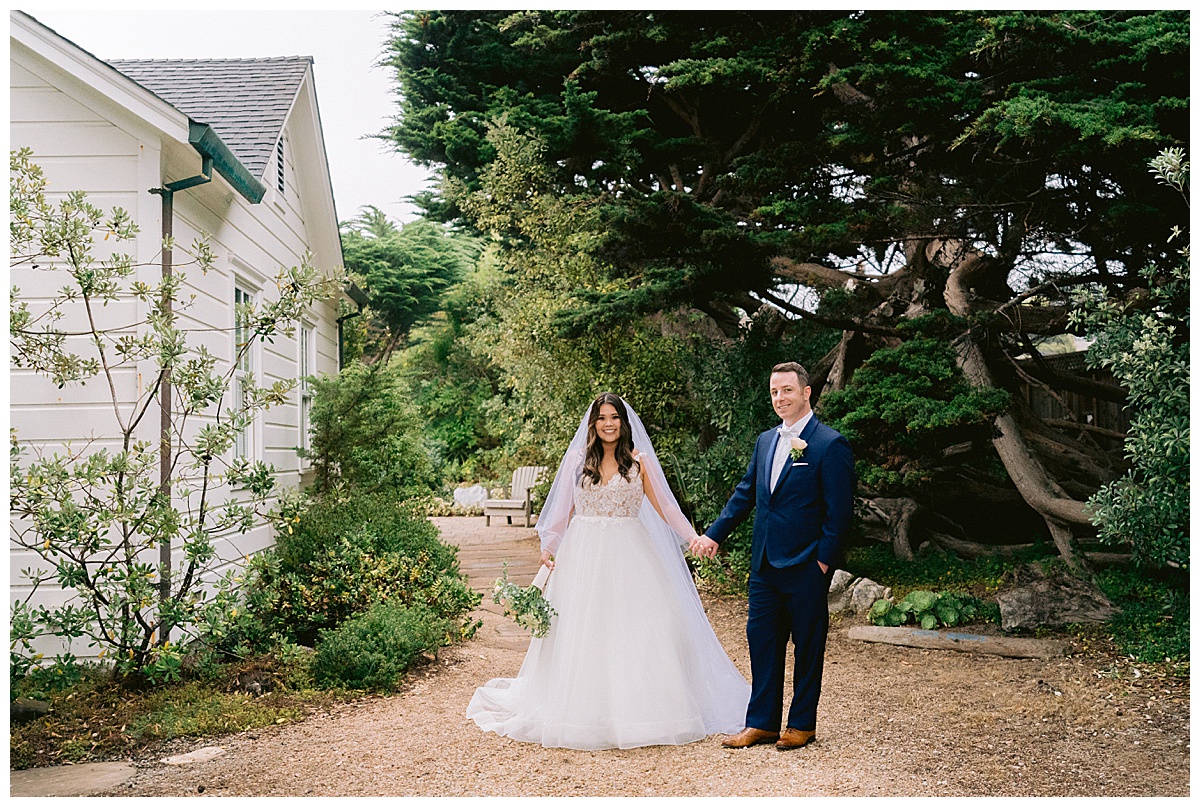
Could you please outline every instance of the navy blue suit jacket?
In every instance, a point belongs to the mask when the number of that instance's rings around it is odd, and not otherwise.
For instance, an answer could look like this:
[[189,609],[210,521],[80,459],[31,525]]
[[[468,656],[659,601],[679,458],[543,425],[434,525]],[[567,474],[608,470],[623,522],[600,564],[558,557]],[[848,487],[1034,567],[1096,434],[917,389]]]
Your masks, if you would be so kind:
[[813,557],[832,568],[840,564],[845,538],[851,525],[855,484],[854,461],[849,443],[839,432],[819,422],[814,414],[799,436],[808,443],[801,459],[786,461],[774,492],[770,491],[771,466],[779,433],[774,428],[759,435],[747,471],[718,518],[705,533],[718,544],[743,521],[752,509],[756,509],[752,545],[752,570],[759,571],[764,555],[772,567],[785,568],[801,564]]

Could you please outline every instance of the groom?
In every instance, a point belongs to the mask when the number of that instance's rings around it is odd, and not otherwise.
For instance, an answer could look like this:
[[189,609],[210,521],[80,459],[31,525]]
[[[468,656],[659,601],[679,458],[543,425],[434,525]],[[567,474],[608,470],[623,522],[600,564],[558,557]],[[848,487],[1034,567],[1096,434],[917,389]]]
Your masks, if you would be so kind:
[[[855,475],[851,449],[844,436],[815,419],[810,404],[811,391],[806,370],[796,362],[776,364],[770,376],[770,393],[774,409],[783,424],[759,435],[749,467],[717,520],[690,544],[693,554],[713,558],[721,541],[755,508],[751,563],[747,633],[751,659],[752,689],[744,730],[722,742],[725,747],[740,748],[773,741],[780,750],[799,748],[814,740],[828,622],[827,595],[832,570],[840,561],[843,541],[851,524]],[[792,699],[785,729],[780,733],[786,651],[789,635],[795,645]]]

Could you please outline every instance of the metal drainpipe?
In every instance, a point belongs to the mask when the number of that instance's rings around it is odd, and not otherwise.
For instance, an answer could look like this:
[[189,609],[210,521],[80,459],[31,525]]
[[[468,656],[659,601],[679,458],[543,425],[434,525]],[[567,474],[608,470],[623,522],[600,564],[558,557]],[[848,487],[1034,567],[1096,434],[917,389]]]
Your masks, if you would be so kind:
[[338,329],[338,370],[344,369],[344,351],[345,349],[343,323],[362,314],[361,306],[358,310],[344,315],[340,317],[336,320]]
[[[173,251],[169,246],[173,234],[173,196],[175,192],[210,182],[212,175],[213,159],[210,155],[202,154],[201,174],[169,183],[164,183],[163,187],[149,189],[150,193],[160,195],[162,199],[162,235],[163,241],[161,278],[165,281],[172,277]],[[169,507],[171,501],[172,489],[170,474],[172,462],[172,439],[171,434],[172,412],[172,395],[171,374],[169,368],[164,374],[159,393],[160,411],[160,495]],[[158,641],[163,644],[168,641],[171,628],[166,619],[166,606],[171,594],[171,578],[172,546],[170,537],[160,540],[159,588],[160,627]],[[163,306],[167,314],[171,313],[171,302],[164,292]]]

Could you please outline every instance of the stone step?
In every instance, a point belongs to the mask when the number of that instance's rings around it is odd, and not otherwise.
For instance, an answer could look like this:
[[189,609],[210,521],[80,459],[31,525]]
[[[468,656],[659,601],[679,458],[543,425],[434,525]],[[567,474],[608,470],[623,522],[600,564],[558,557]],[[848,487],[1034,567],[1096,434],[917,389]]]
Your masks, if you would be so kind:
[[125,762],[101,762],[28,769],[10,772],[10,797],[88,796],[121,784],[131,778],[136,770],[132,764]]

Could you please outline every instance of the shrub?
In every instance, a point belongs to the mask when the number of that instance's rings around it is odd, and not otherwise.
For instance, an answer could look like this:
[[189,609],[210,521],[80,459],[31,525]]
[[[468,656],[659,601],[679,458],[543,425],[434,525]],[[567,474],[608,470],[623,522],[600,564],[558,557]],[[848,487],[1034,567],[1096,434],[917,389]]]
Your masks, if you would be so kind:
[[[1103,486],[1086,503],[1103,542],[1131,546],[1135,562],[1152,567],[1171,566],[1187,569],[1190,557],[1190,435],[1189,412],[1190,370],[1190,245],[1179,250],[1180,258],[1173,267],[1147,266],[1139,272],[1147,287],[1144,297],[1134,305],[1128,299],[1108,298],[1101,293],[1082,294],[1071,320],[1094,340],[1087,354],[1088,366],[1109,368],[1115,379],[1129,390],[1126,411],[1132,416],[1124,452],[1132,467],[1118,479]],[[1161,182],[1187,194],[1189,166],[1182,148],[1164,150],[1150,165]],[[1175,227],[1171,240],[1183,235],[1181,228]]]
[[319,686],[386,691],[395,689],[401,681],[405,672],[422,653],[428,652],[447,642],[454,626],[428,606],[418,602],[411,605],[389,602],[377,604],[364,613],[349,620],[336,629],[322,632],[311,667],[313,679]]
[[955,351],[945,336],[962,324],[943,312],[914,319],[899,326],[899,330],[912,335],[898,346],[878,349],[855,373],[846,389],[828,392],[821,398],[822,416],[855,446],[860,486],[889,493],[909,490],[926,480],[940,459],[944,449],[953,444],[990,437],[990,423],[1009,405],[1009,394],[1002,390],[973,387],[957,365]]
[[433,467],[423,444],[422,424],[396,369],[377,363],[370,366],[352,362],[336,376],[319,378],[314,381],[315,396],[311,414],[312,448],[301,453],[311,459],[316,476],[313,489],[317,495],[346,498],[350,493],[390,493],[401,498],[429,493],[433,480]]
[[475,625],[461,619],[481,601],[481,596],[471,590],[457,568],[456,549],[438,540],[438,532],[414,503],[398,503],[384,496],[359,496],[342,501],[326,500],[311,502],[288,519],[291,532],[282,531],[277,546],[253,558],[248,564],[244,604],[226,612],[224,625],[214,622],[211,634],[224,651],[238,654],[269,649],[282,639],[312,647],[320,631],[335,628],[349,618],[381,602],[428,605],[438,617],[457,622],[460,637],[472,635]]
[[1115,567],[1099,572],[1096,583],[1121,611],[1109,624],[1114,641],[1121,652],[1131,655],[1144,662],[1158,662],[1168,659],[1176,662],[1189,660],[1190,654],[1190,625],[1188,579],[1184,573],[1149,575],[1143,570]]
[[[26,595],[11,602],[10,677],[19,678],[43,661],[32,645],[39,637],[56,637],[65,648],[55,661],[57,670],[73,665],[72,642],[83,640],[120,673],[162,681],[178,677],[181,656],[171,637],[190,639],[212,615],[202,584],[220,564],[214,541],[248,533],[268,519],[267,502],[276,495],[274,468],[261,462],[226,460],[238,435],[262,410],[288,402],[295,381],[281,379],[263,388],[250,383],[237,397],[229,395],[238,362],[220,363],[180,322],[186,265],[206,272],[216,259],[205,238],[175,248],[191,257],[160,282],[147,285],[144,268],[119,249],[137,237],[138,227],[120,207],[106,212],[88,202],[83,191],[69,191],[55,203],[47,197],[47,180],[28,149],[10,153],[10,270],[50,287],[62,285],[48,299],[41,290],[29,297],[13,286],[10,296],[10,361],[62,386],[93,382],[106,390],[115,420],[81,445],[66,444],[51,452],[10,432],[10,542],[36,561],[19,573],[27,582]],[[235,310],[245,337],[241,350],[292,332],[304,311],[337,291],[337,278],[321,278],[305,258],[298,267],[281,268],[276,277],[277,296]],[[168,416],[171,498],[161,495],[160,442],[147,440],[145,413],[158,412],[164,379],[170,377],[175,403]],[[136,400],[128,402],[113,378],[128,378],[135,370],[140,380]],[[61,588],[68,595],[47,607],[32,600],[42,586]],[[109,307],[103,319],[64,319],[66,310],[95,311]],[[175,550],[176,566],[156,562],[163,544]],[[217,581],[217,600],[229,597],[228,579]],[[122,319],[136,310],[138,322]]]
[[292,526],[281,531],[274,549],[284,570],[296,570],[311,564],[329,549],[332,544],[343,538],[373,553],[396,553],[413,555],[423,550],[430,554],[434,563],[440,568],[449,569],[455,565],[456,549],[439,541],[437,528],[426,519],[419,503],[397,500],[391,495],[356,494],[346,497],[313,499],[295,504],[291,516]]

